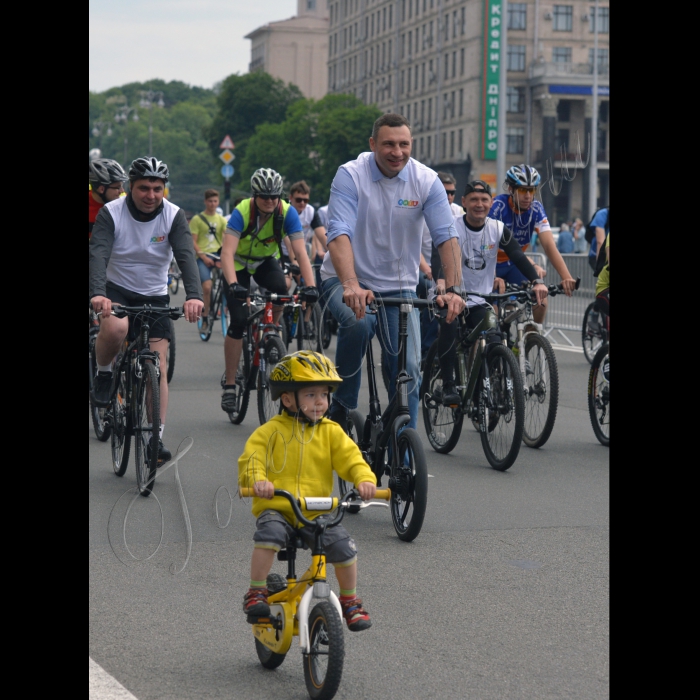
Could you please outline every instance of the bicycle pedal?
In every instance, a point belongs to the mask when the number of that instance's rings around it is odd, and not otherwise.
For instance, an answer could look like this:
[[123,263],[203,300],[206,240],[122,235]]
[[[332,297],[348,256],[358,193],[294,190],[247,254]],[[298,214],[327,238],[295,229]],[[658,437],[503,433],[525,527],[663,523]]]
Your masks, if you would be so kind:
[[252,625],[259,624],[272,624],[269,616],[265,617],[261,617],[249,615],[247,615],[247,622]]

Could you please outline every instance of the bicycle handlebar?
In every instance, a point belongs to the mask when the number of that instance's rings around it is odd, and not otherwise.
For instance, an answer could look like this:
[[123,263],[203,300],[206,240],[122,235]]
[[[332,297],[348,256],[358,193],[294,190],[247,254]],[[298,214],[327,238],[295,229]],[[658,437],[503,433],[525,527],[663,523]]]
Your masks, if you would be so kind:
[[[428,300],[410,297],[406,298],[398,297],[377,297],[367,305],[372,311],[376,311],[381,305],[388,306],[399,306],[405,304],[409,304],[418,308],[426,308],[432,306],[435,302]],[[343,303],[347,303],[343,297]]]
[[[515,293],[526,291],[530,294],[531,290],[529,288],[531,284],[530,282],[522,282],[521,285],[514,285],[509,282],[506,286],[506,294],[501,296],[511,296]],[[549,296],[555,296],[558,294],[565,293],[563,287],[563,282],[557,285],[553,284],[547,287]],[[574,290],[578,290],[581,282],[581,278],[577,276],[576,280]]]
[[116,305],[112,307],[112,313],[115,317],[120,318],[137,315],[140,313],[148,313],[157,316],[167,316],[175,320],[184,315],[183,307],[163,307],[147,304],[140,306],[134,306]]

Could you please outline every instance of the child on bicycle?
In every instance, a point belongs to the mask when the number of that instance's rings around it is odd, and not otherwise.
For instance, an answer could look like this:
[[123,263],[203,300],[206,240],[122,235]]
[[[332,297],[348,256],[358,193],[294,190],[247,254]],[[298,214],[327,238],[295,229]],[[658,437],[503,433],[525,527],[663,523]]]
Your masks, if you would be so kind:
[[[285,546],[287,537],[297,532],[309,545],[313,545],[313,530],[308,526],[295,531],[296,520],[287,499],[273,496],[275,488],[288,491],[298,497],[328,497],[332,494],[334,469],[342,479],[354,483],[363,501],[371,499],[376,491],[376,478],[357,446],[339,425],[325,417],[329,404],[329,396],[342,382],[335,368],[324,355],[310,351],[300,351],[282,358],[270,375],[271,395],[273,400],[281,399],[284,412],[257,428],[250,437],[239,460],[239,486],[254,488],[252,511],[257,517],[251,568],[250,587],[244,598],[243,609],[248,615],[256,617],[269,615],[267,580],[276,552]],[[371,627],[370,617],[356,594],[357,562],[355,542],[341,524],[324,532],[323,543],[328,562],[333,564],[340,588],[340,602],[349,631],[361,631]],[[322,513],[301,510],[308,519],[313,519]]]

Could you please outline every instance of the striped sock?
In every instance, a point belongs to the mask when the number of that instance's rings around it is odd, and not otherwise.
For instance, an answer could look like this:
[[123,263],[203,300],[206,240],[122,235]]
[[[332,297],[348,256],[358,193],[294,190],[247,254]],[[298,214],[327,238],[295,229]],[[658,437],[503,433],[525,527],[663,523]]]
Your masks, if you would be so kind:
[[251,580],[250,583],[250,587],[253,588],[266,588],[267,584],[266,580],[261,581],[257,581]]

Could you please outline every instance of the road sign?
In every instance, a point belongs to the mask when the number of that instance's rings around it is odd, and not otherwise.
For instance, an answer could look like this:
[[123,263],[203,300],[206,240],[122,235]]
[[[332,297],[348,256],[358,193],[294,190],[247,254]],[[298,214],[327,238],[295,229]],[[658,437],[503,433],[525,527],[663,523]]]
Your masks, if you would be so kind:
[[234,143],[229,135],[226,135],[223,141],[221,142],[220,147],[222,149],[234,149],[235,147]]
[[219,155],[219,157],[225,164],[229,164],[233,159],[234,161],[234,155],[230,150],[226,149]]
[[234,168],[231,164],[227,164],[223,166],[222,165],[221,172],[222,176],[226,178],[230,178],[235,173]]

